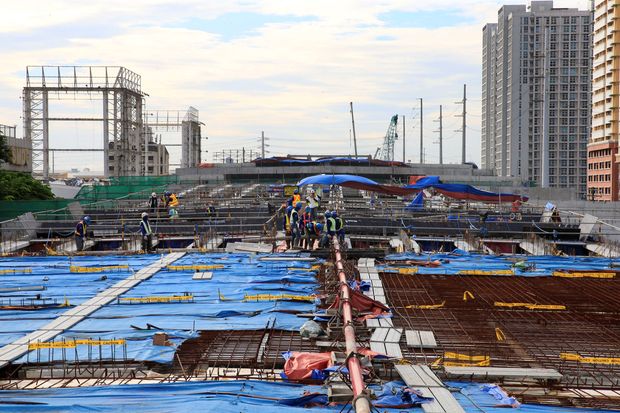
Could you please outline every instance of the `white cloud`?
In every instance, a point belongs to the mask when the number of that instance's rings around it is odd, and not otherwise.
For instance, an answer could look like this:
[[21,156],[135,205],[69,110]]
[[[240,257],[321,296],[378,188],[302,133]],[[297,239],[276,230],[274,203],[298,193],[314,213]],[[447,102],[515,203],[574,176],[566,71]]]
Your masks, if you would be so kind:
[[[478,162],[479,155],[480,106],[481,27],[496,15],[499,3],[495,1],[467,0],[458,3],[451,0],[333,1],[292,2],[284,0],[207,2],[196,0],[167,1],[159,0],[84,2],[58,0],[43,3],[30,1],[0,1],[4,16],[10,16],[0,30],[18,40],[25,34],[37,36],[38,42],[30,42],[22,48],[16,43],[3,56],[3,64],[0,68],[0,123],[17,123],[21,113],[20,97],[26,64],[77,64],[122,65],[142,75],[142,87],[149,95],[148,108],[182,109],[190,105],[197,107],[207,125],[209,151],[257,144],[255,140],[263,129],[271,138],[273,152],[349,152],[350,115],[348,101],[354,101],[359,145],[367,153],[372,153],[381,143],[391,117],[395,112],[407,116],[408,158],[417,161],[419,122],[415,115],[419,97],[425,97],[425,136],[430,160],[437,152],[434,118],[438,117],[438,104],[444,105],[446,131],[445,160],[460,160],[460,145],[454,131],[460,120],[451,116],[460,110],[454,102],[461,98],[463,82],[468,84],[470,121],[468,158]],[[232,12],[258,13],[284,16],[315,17],[309,20],[267,24],[254,31],[226,41],[216,33],[182,27],[190,19],[211,19]],[[390,28],[379,19],[380,14],[390,11],[439,11],[454,9],[474,18],[465,23],[439,29],[419,28]],[[61,136],[52,136],[52,143],[62,147],[71,144],[77,126],[67,126]],[[558,7],[584,6],[585,1],[555,1]],[[83,133],[95,142],[99,140],[99,132],[91,126]],[[67,34],[60,42],[46,43],[60,31]],[[72,24],[83,29],[72,33]],[[83,30],[85,24],[92,24],[92,30]]]

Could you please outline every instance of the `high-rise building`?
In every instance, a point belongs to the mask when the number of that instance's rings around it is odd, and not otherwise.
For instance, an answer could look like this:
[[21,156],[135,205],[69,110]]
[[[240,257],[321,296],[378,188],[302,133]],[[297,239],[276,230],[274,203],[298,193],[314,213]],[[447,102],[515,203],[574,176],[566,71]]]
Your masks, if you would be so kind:
[[553,1],[532,1],[529,9],[524,5],[506,5],[499,9],[497,23],[486,24],[483,30],[482,102],[482,167],[496,171],[497,175],[517,177],[535,186],[576,188],[583,198],[586,194],[587,164],[587,146],[590,129],[591,75],[591,12],[564,8],[553,8]]
[[592,123],[591,138],[588,147],[588,198],[593,200],[608,201],[619,201],[619,169],[618,148],[620,117],[620,6],[617,0],[596,0],[595,4],[593,29],[592,94]]

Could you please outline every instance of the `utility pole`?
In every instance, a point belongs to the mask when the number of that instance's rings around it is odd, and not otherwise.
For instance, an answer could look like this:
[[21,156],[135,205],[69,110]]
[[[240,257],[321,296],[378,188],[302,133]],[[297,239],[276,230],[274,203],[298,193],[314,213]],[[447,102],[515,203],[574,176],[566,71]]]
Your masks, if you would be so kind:
[[424,155],[423,134],[423,98],[419,98],[420,102],[420,163],[424,164]]
[[265,157],[265,138],[264,131],[262,131],[261,134],[261,149],[262,154],[261,156],[263,160]]
[[350,104],[350,110],[352,122],[353,140],[354,144],[354,148],[355,156],[357,157],[358,155],[356,139],[356,133],[354,119],[353,107],[353,103],[351,101]]
[[434,131],[439,133],[439,164],[443,164],[443,144],[442,139],[443,131],[443,127],[442,118],[443,120],[442,111],[442,105],[440,105],[439,110],[439,118],[435,121],[439,123],[439,127],[438,131]]
[[466,113],[467,115],[466,106],[466,84],[464,84],[463,93],[463,100],[459,102],[454,103],[463,105],[462,110],[462,115],[454,115],[458,117],[462,117],[462,126],[460,130],[456,130],[455,132],[462,132],[462,164],[466,163]]
[[405,142],[406,128],[405,117],[403,114],[402,118],[403,124],[403,132],[402,136],[403,146],[403,163],[407,162],[406,161],[405,148],[406,150]]

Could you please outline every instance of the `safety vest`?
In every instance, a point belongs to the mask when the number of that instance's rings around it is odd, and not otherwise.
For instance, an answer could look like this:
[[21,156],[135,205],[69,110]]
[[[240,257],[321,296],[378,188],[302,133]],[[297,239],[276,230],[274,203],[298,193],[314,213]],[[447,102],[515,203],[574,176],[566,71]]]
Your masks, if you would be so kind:
[[344,227],[344,222],[342,218],[340,217],[339,217],[335,219],[336,225],[336,230],[342,230]]
[[285,214],[285,230],[290,230],[290,216],[289,214]]
[[152,234],[152,230],[149,222],[144,220],[141,220],[140,225],[144,233],[144,235],[150,235]]
[[[76,226],[75,233],[76,236],[85,236],[87,232],[87,226],[85,222],[81,221],[80,220]],[[78,230],[81,226],[82,231],[81,235]]]
[[[294,208],[291,212],[289,221],[291,225],[295,223],[298,225],[299,223],[299,215],[297,210],[295,209]],[[295,220],[294,218],[295,215]]]
[[171,194],[170,197],[170,201],[168,205],[168,206],[173,207],[175,207],[179,205],[179,202],[176,195],[175,194]]
[[292,198],[292,206],[294,207],[297,203],[301,201],[301,196],[298,194],[294,194]]
[[335,219],[330,217],[327,221],[327,231],[330,232],[335,232],[336,230],[336,223]]
[[317,208],[319,204],[319,200],[315,198],[316,197],[311,195],[306,198],[306,199],[308,206],[311,209]]

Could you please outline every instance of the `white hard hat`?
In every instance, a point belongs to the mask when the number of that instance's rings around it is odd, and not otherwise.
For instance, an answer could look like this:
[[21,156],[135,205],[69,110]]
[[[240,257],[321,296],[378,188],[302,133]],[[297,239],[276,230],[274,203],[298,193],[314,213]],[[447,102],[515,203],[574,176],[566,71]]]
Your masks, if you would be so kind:
[[141,216],[142,218],[147,217],[148,217],[148,213],[146,212],[142,212]]
[[310,192],[311,194],[315,194],[315,190],[313,189],[311,189]]
[[152,197],[156,197],[157,195],[154,191],[151,195]]

